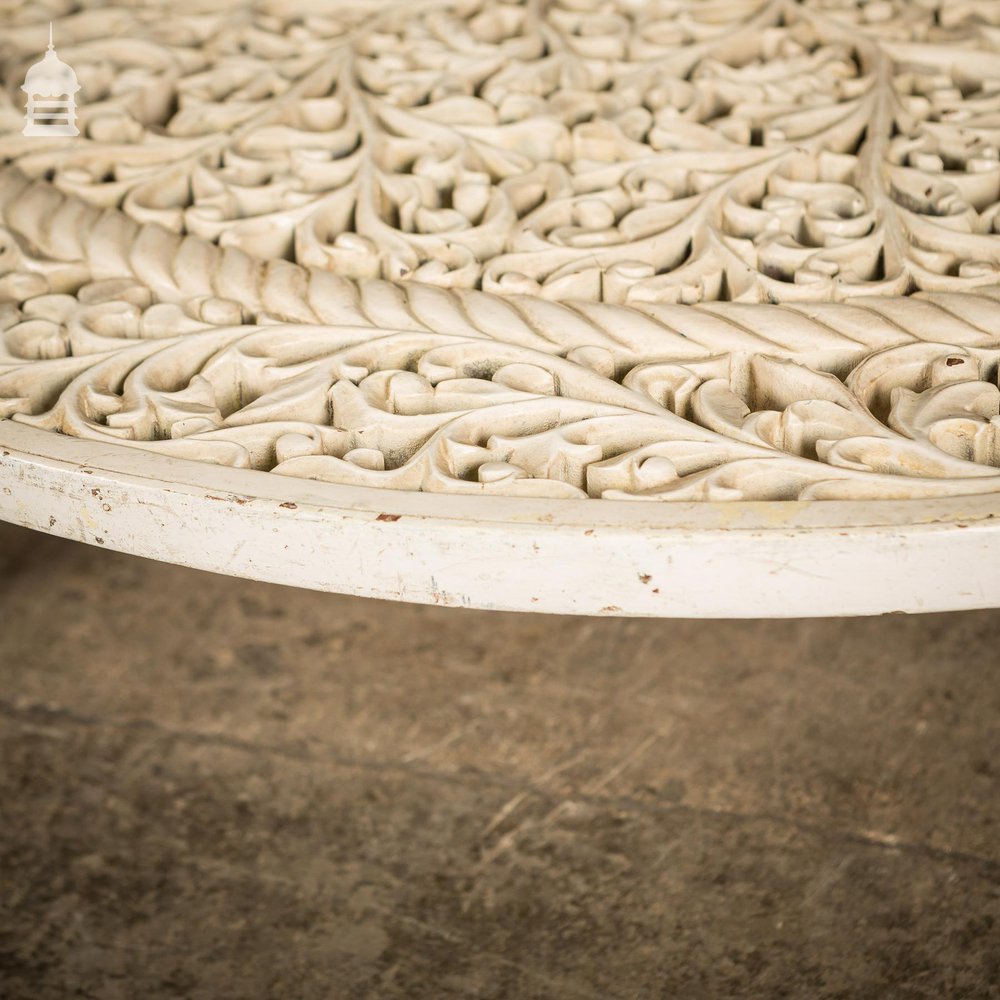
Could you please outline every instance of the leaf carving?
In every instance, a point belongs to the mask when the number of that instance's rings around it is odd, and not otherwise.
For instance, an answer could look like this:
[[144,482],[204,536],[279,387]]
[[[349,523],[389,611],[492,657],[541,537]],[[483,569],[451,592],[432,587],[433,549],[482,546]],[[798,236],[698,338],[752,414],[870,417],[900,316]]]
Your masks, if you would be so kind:
[[[925,5],[741,0],[725,4],[502,4],[486,0],[403,8],[387,3],[346,3],[332,11],[294,0],[244,15],[223,4],[163,20],[142,5],[85,7],[68,22],[63,52],[84,82],[80,141],[37,143],[20,134],[20,111],[0,104],[0,416],[52,430],[201,460],[357,485],[474,494],[674,500],[881,498],[958,495],[999,489],[1000,168],[995,27],[976,3],[933,11]],[[37,47],[35,14],[15,6],[4,73],[14,73]]]

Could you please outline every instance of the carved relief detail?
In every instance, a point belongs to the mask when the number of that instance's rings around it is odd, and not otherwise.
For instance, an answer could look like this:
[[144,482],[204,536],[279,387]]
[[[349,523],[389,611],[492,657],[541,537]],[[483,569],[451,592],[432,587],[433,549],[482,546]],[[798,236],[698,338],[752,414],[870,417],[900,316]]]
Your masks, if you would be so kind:
[[[84,84],[80,140],[40,142],[15,134],[0,106],[0,211],[0,418],[187,458],[339,483],[452,493],[670,500],[904,499],[1000,491],[1000,222],[1000,20],[993,0],[934,3],[769,2],[445,3],[327,7],[292,1],[178,17],[157,6],[86,8],[65,21],[63,50]],[[15,7],[3,78],[30,58],[36,29]]]
[[[1,176],[8,271],[0,286],[10,300],[1,310],[0,414],[60,433],[112,439],[169,454],[335,482],[414,490],[562,497],[689,499],[889,498],[976,493],[1000,489],[998,288],[980,294],[952,293],[778,306],[719,303],[696,306],[649,303],[630,308],[591,302],[552,303],[544,299],[345,278],[279,261],[258,263],[245,254],[89,207],[9,170]],[[73,217],[75,246],[60,222]]]
[[83,83],[82,140],[40,143],[20,135],[22,111],[12,91],[40,46],[47,16],[27,3],[5,16],[6,109],[0,105],[0,156],[95,207],[120,206],[130,218],[242,249],[258,259],[283,258],[345,276],[608,302],[801,301],[972,288],[998,283],[1000,190],[1000,12],[995,0],[766,0],[446,0],[412,3],[264,0],[255,4],[83,5],[60,24],[60,47]]

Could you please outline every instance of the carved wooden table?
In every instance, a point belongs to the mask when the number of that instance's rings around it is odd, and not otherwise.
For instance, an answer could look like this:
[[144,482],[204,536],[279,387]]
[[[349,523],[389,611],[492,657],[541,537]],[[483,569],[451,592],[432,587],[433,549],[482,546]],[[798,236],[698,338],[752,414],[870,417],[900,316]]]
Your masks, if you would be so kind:
[[837,615],[1000,606],[1000,5],[994,1],[708,0],[363,3],[263,2],[247,7],[209,4],[80,5],[54,26],[60,57],[79,77],[79,138],[24,136],[22,79],[44,49],[49,13],[33,3],[8,11],[0,52],[0,418],[0,518],[71,538],[227,574],[394,599],[534,611],[675,616]]

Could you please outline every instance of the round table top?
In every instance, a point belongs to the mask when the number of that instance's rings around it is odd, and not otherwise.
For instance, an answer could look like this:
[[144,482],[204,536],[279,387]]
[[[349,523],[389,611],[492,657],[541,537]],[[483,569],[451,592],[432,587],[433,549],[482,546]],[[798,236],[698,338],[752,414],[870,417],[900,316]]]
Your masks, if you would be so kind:
[[[321,17],[306,0],[262,13],[183,3],[166,19],[150,4],[89,7],[53,30],[60,57],[81,82],[71,136],[0,104],[0,394],[0,518],[111,548],[227,574],[345,593],[471,607],[587,614],[728,617],[878,614],[1000,606],[1000,154],[996,136],[998,39],[989,4],[932,10],[901,3],[610,4],[458,2],[346,4]],[[13,8],[8,73],[37,61],[48,30],[28,4]]]

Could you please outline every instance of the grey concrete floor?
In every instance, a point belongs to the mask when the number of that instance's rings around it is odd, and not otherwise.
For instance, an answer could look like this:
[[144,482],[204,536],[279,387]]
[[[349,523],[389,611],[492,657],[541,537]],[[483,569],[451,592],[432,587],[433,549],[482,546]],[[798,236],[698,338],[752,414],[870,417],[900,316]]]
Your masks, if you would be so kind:
[[9,1000],[78,997],[207,1000],[398,998],[997,997],[1000,990],[1000,612],[869,619],[709,623],[526,616],[388,604],[226,579],[0,526],[0,995]]

